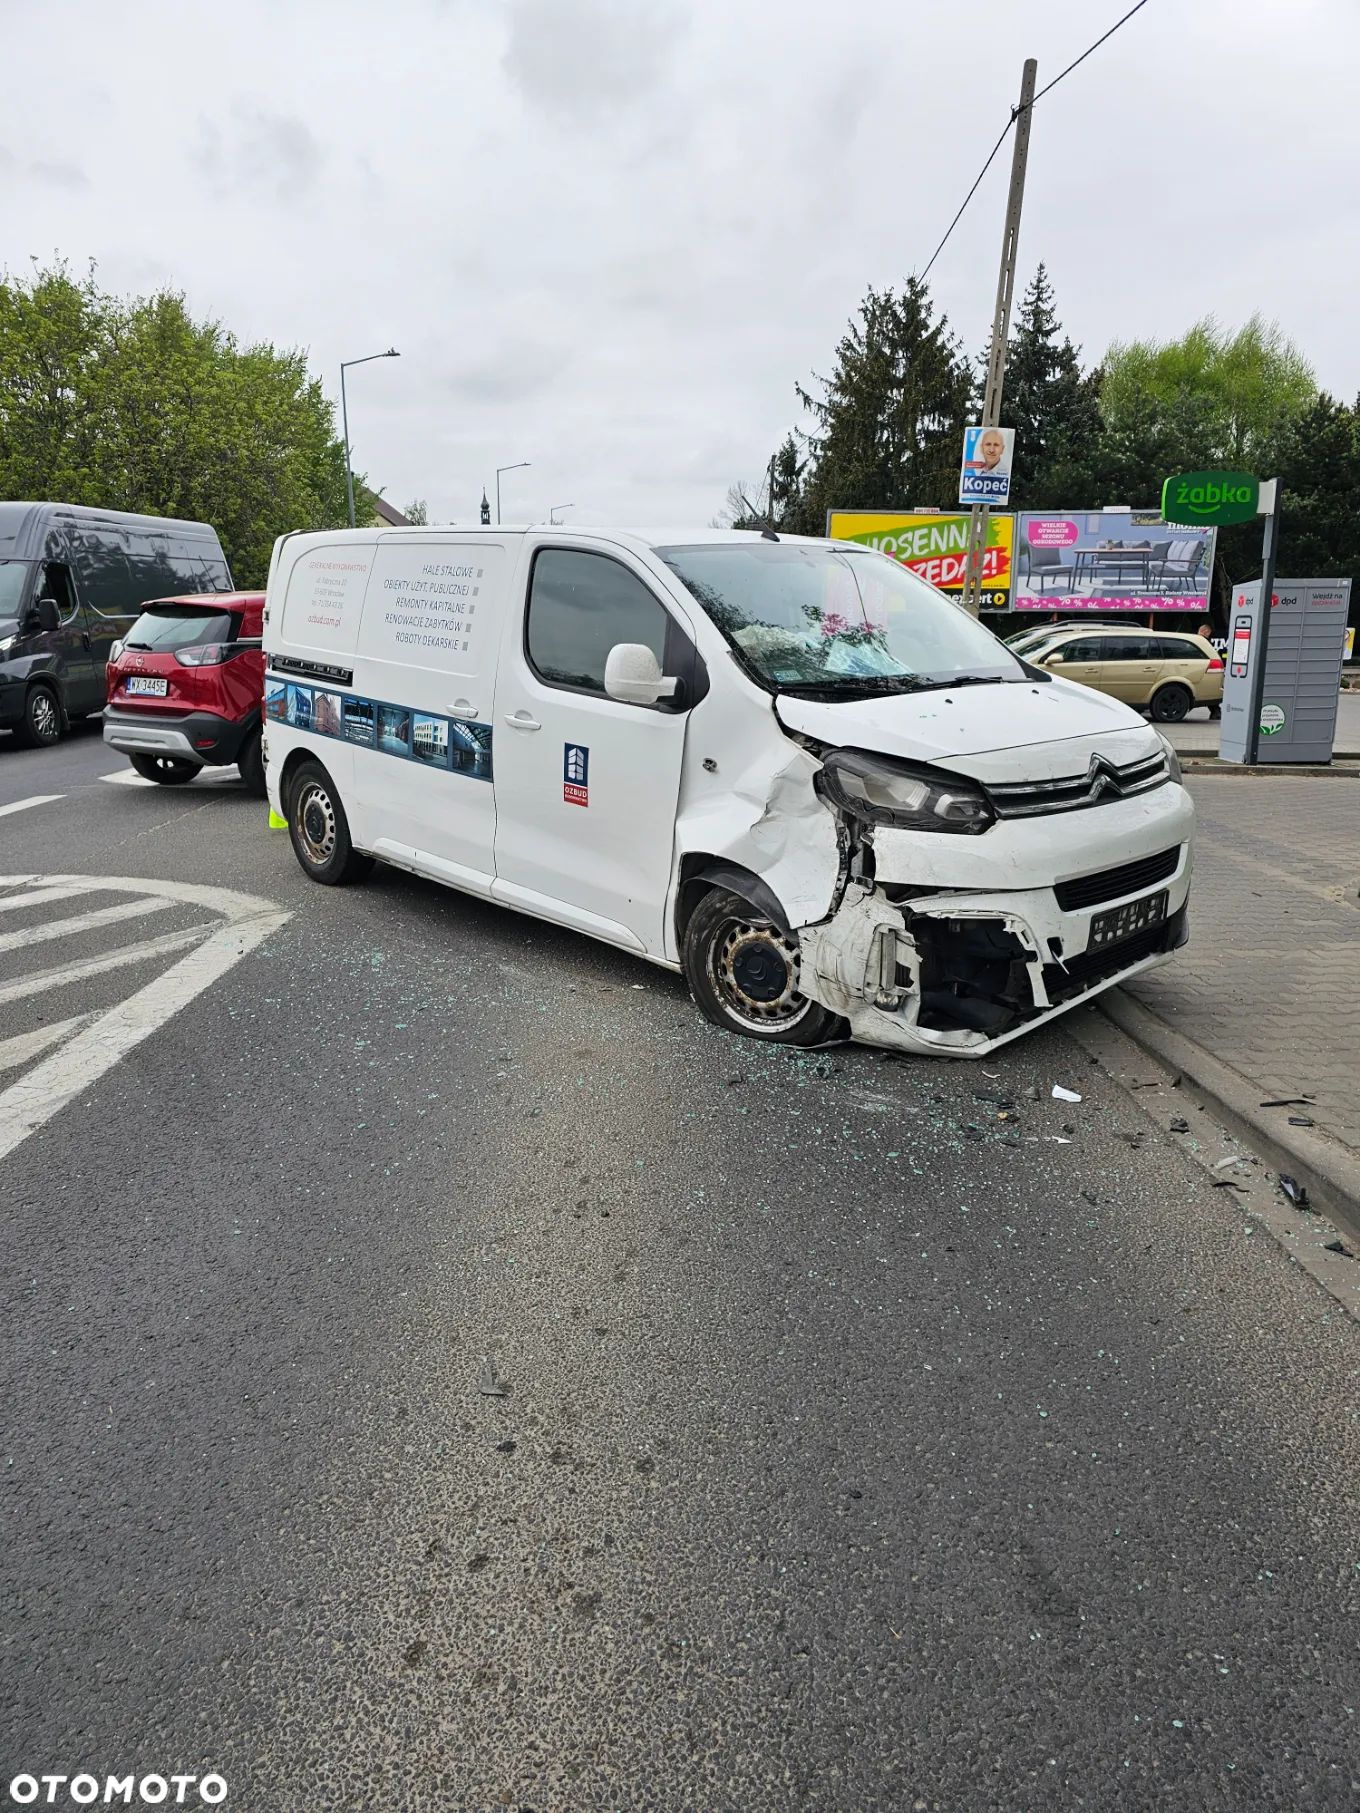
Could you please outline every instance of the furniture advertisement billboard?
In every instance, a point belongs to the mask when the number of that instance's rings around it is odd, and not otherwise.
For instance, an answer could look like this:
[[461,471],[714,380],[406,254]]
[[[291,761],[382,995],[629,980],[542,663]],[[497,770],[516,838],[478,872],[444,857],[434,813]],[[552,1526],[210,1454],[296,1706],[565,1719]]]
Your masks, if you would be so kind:
[[1016,564],[1013,605],[1014,610],[1077,612],[1085,610],[1104,615],[1123,612],[1173,611],[1208,616],[1216,530],[1167,524],[1158,511],[1105,510],[1101,511],[1023,513],[1017,517]]

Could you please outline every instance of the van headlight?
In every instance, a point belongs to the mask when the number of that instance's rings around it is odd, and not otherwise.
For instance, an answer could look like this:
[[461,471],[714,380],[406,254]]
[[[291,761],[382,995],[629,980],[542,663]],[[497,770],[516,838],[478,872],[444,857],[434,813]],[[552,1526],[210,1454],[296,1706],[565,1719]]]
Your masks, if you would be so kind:
[[1183,773],[1178,753],[1174,746],[1164,734],[1158,733],[1165,754],[1170,780],[1179,785],[1183,784]]
[[913,830],[972,835],[986,830],[994,821],[992,810],[980,788],[964,778],[927,768],[918,769],[894,763],[889,759],[844,750],[828,753],[819,777],[823,791],[845,811],[865,821]]

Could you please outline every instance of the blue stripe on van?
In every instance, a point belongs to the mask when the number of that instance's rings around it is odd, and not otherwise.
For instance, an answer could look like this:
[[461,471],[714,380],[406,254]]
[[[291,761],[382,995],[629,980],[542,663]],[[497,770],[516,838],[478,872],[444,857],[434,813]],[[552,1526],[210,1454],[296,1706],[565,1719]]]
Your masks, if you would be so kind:
[[492,725],[422,712],[408,706],[300,684],[270,675],[265,681],[264,718],[318,736],[327,737],[442,771],[492,781]]

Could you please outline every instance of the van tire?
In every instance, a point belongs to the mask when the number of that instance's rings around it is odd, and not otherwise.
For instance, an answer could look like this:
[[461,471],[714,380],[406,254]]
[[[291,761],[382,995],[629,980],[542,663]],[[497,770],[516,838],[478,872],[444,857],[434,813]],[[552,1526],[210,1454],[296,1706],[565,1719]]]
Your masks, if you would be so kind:
[[353,849],[346,817],[335,784],[320,763],[307,759],[291,775],[286,811],[290,839],[299,863],[310,879],[326,886],[344,885],[364,879],[371,871],[374,859]]
[[1184,719],[1195,702],[1193,692],[1182,684],[1173,682],[1162,687],[1156,692],[1151,702],[1151,715],[1154,721],[1165,723],[1178,722]]
[[161,785],[174,786],[183,785],[193,780],[201,770],[202,765],[186,758],[141,752],[135,753],[129,752],[129,760],[136,773],[143,778]]
[[17,745],[30,748],[50,747],[60,741],[65,733],[66,723],[60,700],[54,688],[39,682],[30,688],[26,698],[23,716],[14,727],[13,734]]
[[261,729],[257,728],[249,733],[240,751],[237,764],[241,779],[249,793],[256,797],[262,798],[266,796],[267,790],[263,757]]
[[844,1030],[838,1017],[798,991],[798,954],[796,937],[790,938],[761,910],[735,892],[715,887],[704,896],[689,918],[683,939],[682,966],[693,998],[707,1020],[729,1032],[779,1044],[804,1047],[824,1044]]

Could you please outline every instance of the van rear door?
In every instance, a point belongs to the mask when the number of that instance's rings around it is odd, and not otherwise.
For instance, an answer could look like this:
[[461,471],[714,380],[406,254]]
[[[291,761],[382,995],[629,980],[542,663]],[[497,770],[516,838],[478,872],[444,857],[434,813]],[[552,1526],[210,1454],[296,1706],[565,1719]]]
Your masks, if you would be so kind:
[[661,955],[687,719],[686,700],[649,707],[607,698],[602,682],[607,654],[619,642],[651,647],[667,675],[694,675],[694,658],[689,626],[625,554],[540,544],[532,553],[524,619],[506,624],[495,703],[497,825],[495,898],[640,951]]

